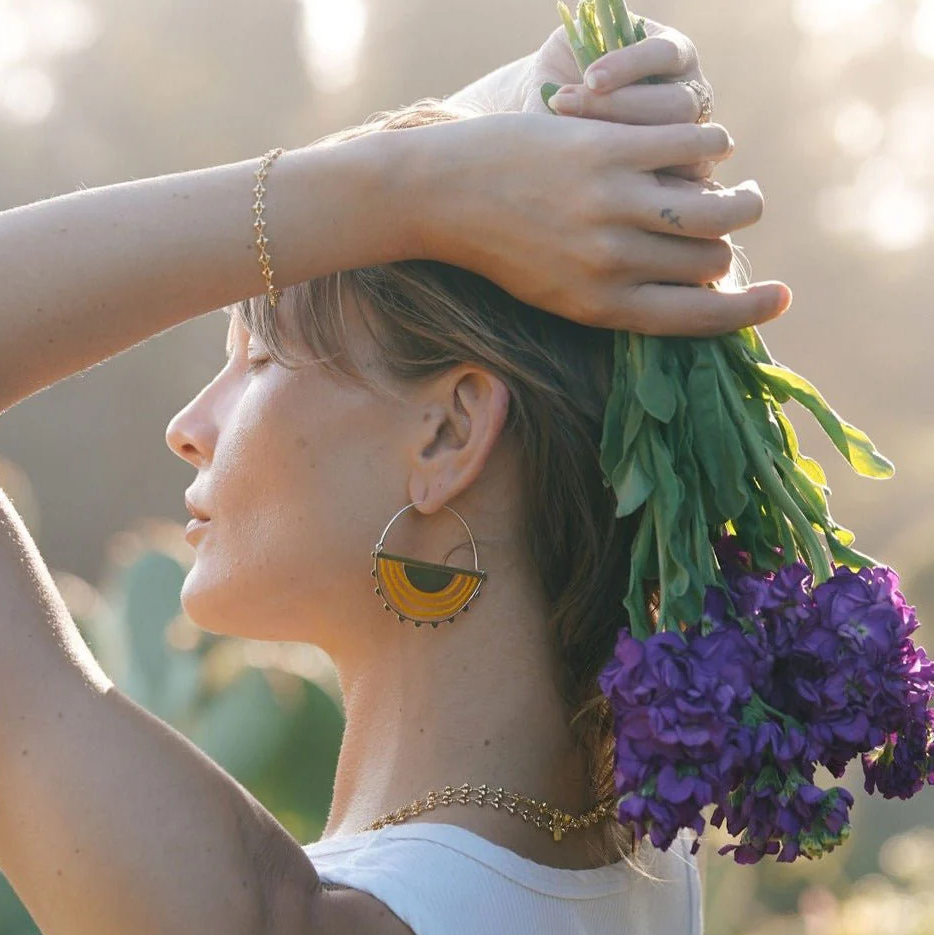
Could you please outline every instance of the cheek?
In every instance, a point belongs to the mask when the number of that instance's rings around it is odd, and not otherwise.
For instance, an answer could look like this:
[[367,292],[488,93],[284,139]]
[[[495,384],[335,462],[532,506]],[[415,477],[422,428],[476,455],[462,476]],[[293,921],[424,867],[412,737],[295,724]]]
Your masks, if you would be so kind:
[[374,608],[370,552],[391,515],[405,503],[397,502],[405,492],[405,477],[389,463],[386,445],[379,442],[379,419],[372,406],[323,404],[311,418],[286,397],[251,414],[245,412],[212,463],[213,518],[195,543],[196,561],[185,582],[181,596],[186,613],[205,630],[262,639],[309,640]]

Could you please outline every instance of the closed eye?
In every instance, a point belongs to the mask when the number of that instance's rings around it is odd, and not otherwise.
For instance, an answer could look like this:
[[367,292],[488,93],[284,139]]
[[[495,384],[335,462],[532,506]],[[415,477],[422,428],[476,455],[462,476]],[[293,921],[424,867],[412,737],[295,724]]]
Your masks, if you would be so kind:
[[246,368],[246,372],[250,373],[258,370],[271,361],[271,358],[267,356],[268,357],[258,358],[248,360],[248,365]]

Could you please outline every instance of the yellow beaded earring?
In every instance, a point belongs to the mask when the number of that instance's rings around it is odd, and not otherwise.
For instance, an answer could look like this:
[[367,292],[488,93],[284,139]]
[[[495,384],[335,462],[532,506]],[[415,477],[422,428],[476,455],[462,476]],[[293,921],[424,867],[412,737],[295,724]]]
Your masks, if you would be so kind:
[[488,573],[479,569],[476,543],[466,522],[454,509],[445,505],[444,509],[454,514],[466,529],[473,552],[475,566],[473,570],[423,561],[385,552],[384,545],[389,530],[400,516],[417,504],[412,503],[397,512],[386,527],[372,553],[374,564],[371,576],[377,579],[376,594],[384,600],[384,610],[396,613],[400,622],[411,621],[418,627],[423,623],[429,623],[435,628],[443,621],[451,622],[457,614],[468,610],[471,602],[479,593],[481,585]]

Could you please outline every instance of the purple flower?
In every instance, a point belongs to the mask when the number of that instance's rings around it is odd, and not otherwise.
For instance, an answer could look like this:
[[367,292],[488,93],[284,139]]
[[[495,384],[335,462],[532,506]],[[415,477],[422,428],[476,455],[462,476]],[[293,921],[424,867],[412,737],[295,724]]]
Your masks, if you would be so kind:
[[620,819],[635,822],[637,834],[648,833],[653,843],[665,850],[674,840],[680,827],[703,828],[700,811],[737,783],[754,744],[748,728],[741,723],[743,710],[752,698],[754,683],[766,676],[767,664],[754,640],[748,639],[737,623],[715,623],[711,617],[722,609],[714,593],[706,604],[708,626],[691,628],[686,637],[672,633],[659,633],[642,642],[621,630],[614,655],[599,677],[599,683],[613,710],[616,743],[614,773],[618,795],[622,796]]
[[934,715],[929,709],[925,722],[913,722],[903,735],[890,734],[884,745],[862,756],[865,789],[870,795],[877,790],[886,798],[908,799],[921,790],[925,781],[934,785],[934,747],[931,728]]
[[898,589],[898,576],[889,568],[836,569],[831,579],[815,587],[811,570],[801,562],[759,572],[736,537],[725,536],[715,547],[725,588],[707,588],[701,619],[681,632],[661,632],[642,642],[621,630],[613,657],[598,678],[611,706],[616,744],[614,772],[621,822],[632,822],[638,836],[647,835],[655,846],[667,850],[682,826],[703,832],[702,808],[714,803],[713,824],[725,826],[737,842],[722,849],[740,863],[754,863],[771,854],[781,861],[818,857],[847,838],[852,795],[843,788],[822,789],[813,783],[818,763],[840,777],[851,759],[862,753],[866,790],[907,799],[926,781],[934,785],[934,663],[911,640],[919,622]]
[[[934,666],[909,638],[918,623],[897,588],[898,576],[888,568],[863,569],[857,573],[843,567],[837,568],[833,577],[815,588],[809,608],[802,602],[799,620],[789,630],[791,643],[779,656],[766,697],[770,703],[805,725],[812,755],[835,775],[841,776],[849,760],[882,744],[889,733],[908,731],[909,724],[923,722],[931,702]],[[772,621],[774,631],[781,629]]]
[[764,856],[778,854],[779,862],[791,862],[801,855],[810,859],[828,852],[845,840],[849,833],[848,812],[853,803],[852,795],[844,788],[821,789],[794,772],[787,774],[771,768],[754,780],[749,778],[718,807],[710,821],[719,827],[726,820],[728,831],[739,838],[740,843],[727,845],[720,849],[721,854],[732,853],[736,863],[756,863]]

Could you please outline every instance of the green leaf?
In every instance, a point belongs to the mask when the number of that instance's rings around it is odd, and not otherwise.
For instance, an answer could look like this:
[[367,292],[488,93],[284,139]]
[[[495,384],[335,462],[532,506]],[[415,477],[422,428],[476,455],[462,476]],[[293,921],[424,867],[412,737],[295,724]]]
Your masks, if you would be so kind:
[[647,435],[651,468],[656,484],[652,504],[655,523],[655,535],[658,557],[661,600],[660,604],[659,625],[664,629],[672,619],[671,604],[686,593],[691,583],[691,576],[688,568],[691,564],[690,559],[683,556],[687,546],[677,522],[680,507],[684,499],[685,489],[681,479],[675,474],[671,452],[655,427]]
[[628,343],[624,332],[617,332],[614,341],[614,366],[612,384],[605,410],[600,463],[608,484],[624,456],[624,435],[626,408],[628,393]]
[[716,369],[701,351],[689,374],[687,384],[688,411],[694,427],[695,451],[713,491],[715,501],[723,518],[730,519],[742,513],[747,501],[745,474],[747,462],[742,440],[723,400]]
[[866,433],[846,422],[829,406],[819,392],[809,381],[785,367],[759,364],[757,368],[771,389],[785,392],[810,411],[841,453],[856,472],[864,476],[884,479],[894,475],[894,464],[877,451]]
[[832,556],[837,565],[845,565],[855,571],[865,567],[875,567],[882,564],[875,559],[845,546],[833,533],[827,533],[827,541]]
[[662,365],[663,345],[659,339],[648,337],[636,338],[642,345],[641,371],[636,382],[636,394],[648,414],[660,422],[667,423],[672,419],[677,405],[677,400],[672,378],[664,371]]
[[784,440],[783,450],[794,463],[798,461],[800,453],[799,445],[796,433],[792,424],[779,405],[774,405],[770,407],[772,417],[776,420],[781,429]]
[[644,504],[655,488],[655,481],[640,458],[638,451],[634,451],[632,455],[624,462],[619,465],[612,478],[612,482],[617,500],[616,518],[622,518],[631,514]]
[[750,327],[739,330],[737,334],[740,340],[754,360],[762,363],[773,364],[775,363],[768,350],[758,331],[755,327]]
[[651,636],[652,626],[646,604],[644,583],[646,578],[645,571],[648,555],[655,544],[654,523],[651,511],[646,511],[634,540],[631,557],[629,590],[623,604],[629,614],[631,631],[636,638],[644,640]]
[[635,395],[628,393],[627,398],[626,418],[623,433],[623,452],[621,460],[629,457],[642,431],[645,420],[645,411],[641,403]]
[[829,491],[826,475],[821,465],[815,460],[799,453],[795,461],[803,471],[810,477],[813,482]]
[[555,95],[560,88],[560,85],[552,82],[546,82],[541,87],[541,92],[542,100],[552,113],[556,114],[557,112],[552,109],[550,103],[551,98]]
[[760,398],[748,398],[743,400],[743,407],[751,422],[755,425],[763,444],[775,454],[780,455],[784,453],[786,441],[779,423],[774,417],[768,402]]

